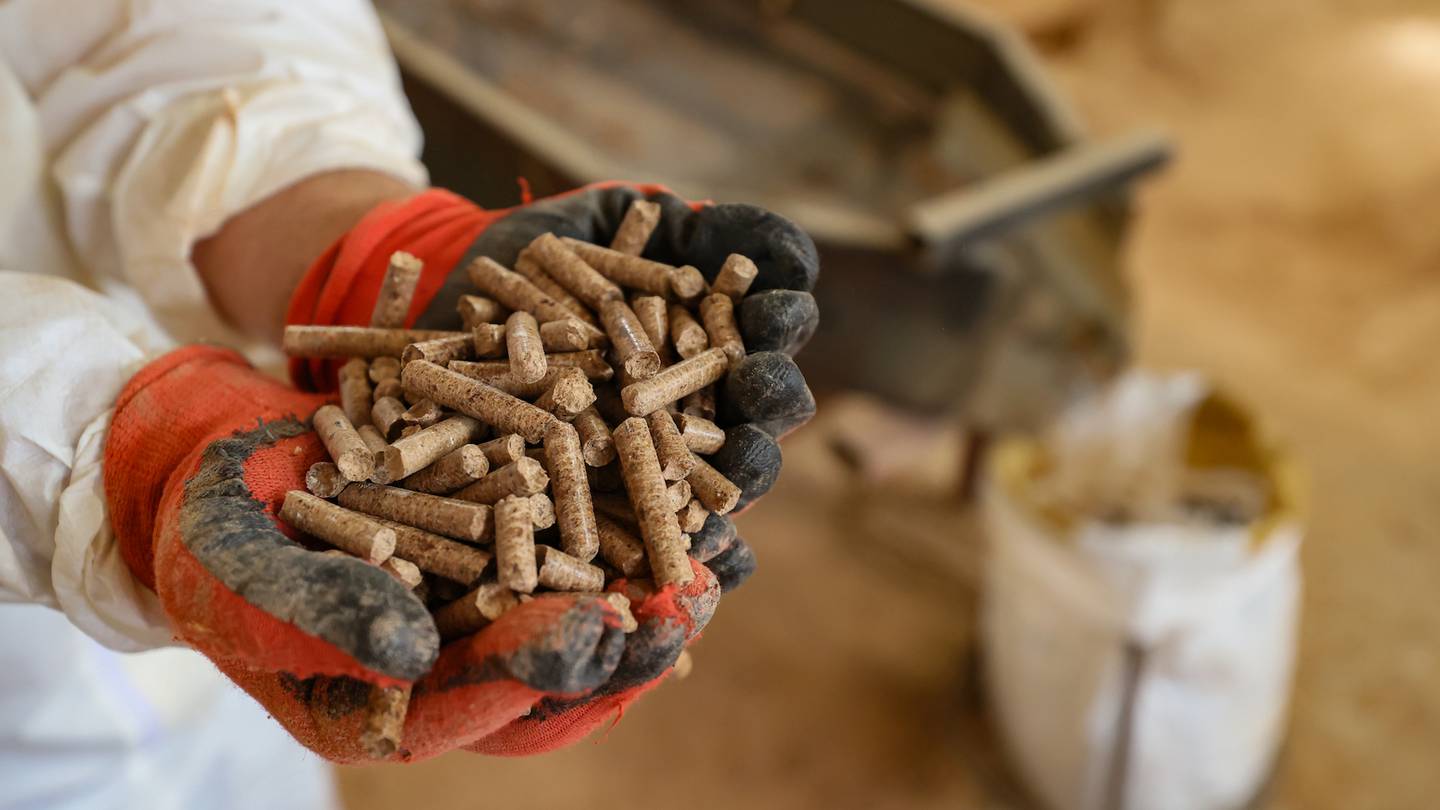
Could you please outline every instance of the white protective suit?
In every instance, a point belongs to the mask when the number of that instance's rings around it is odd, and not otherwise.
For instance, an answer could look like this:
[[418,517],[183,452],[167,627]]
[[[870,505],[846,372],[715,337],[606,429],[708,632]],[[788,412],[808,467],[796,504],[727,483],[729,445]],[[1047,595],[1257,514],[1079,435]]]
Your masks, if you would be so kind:
[[176,647],[154,595],[134,581],[121,561],[105,514],[100,464],[111,404],[125,382],[144,362],[176,344],[203,339],[241,344],[219,321],[188,258],[192,244],[253,203],[309,175],[336,168],[370,168],[422,184],[418,133],[373,9],[361,0],[0,0],[0,808],[324,808],[335,802],[329,771],[196,652]]

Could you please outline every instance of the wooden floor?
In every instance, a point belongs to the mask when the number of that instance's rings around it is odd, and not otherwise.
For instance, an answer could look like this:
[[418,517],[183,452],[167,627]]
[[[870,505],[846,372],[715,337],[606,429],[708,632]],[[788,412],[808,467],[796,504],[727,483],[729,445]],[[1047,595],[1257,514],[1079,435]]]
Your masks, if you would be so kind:
[[[1301,658],[1291,732],[1267,808],[1430,808],[1440,793],[1440,595],[1440,295],[1440,15],[1420,3],[1344,0],[1151,0],[1030,4],[1081,9],[1044,30],[1050,63],[1097,132],[1159,122],[1178,137],[1181,161],[1144,194],[1128,262],[1138,293],[1138,339],[1145,364],[1205,369],[1258,411],[1308,468],[1313,482],[1312,521],[1303,556],[1307,581]],[[830,446],[875,414],[847,401],[786,446],[786,474],[776,491],[740,523],[761,561],[760,574],[725,603],[695,650],[695,674],[651,694],[608,733],[566,751],[521,761],[451,755],[416,766],[342,770],[342,788],[351,808],[627,808],[659,803],[690,808],[1019,807],[977,713],[971,678],[971,593],[966,577],[977,539],[967,516],[943,504],[941,482],[860,500]],[[904,436],[927,427],[896,424]]]

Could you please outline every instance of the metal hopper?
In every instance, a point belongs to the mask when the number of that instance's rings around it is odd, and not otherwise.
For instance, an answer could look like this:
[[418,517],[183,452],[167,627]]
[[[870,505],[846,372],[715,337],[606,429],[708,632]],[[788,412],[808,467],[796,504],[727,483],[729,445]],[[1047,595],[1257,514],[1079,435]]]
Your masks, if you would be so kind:
[[539,196],[605,178],[664,182],[683,196],[753,202],[791,217],[814,236],[822,252],[821,329],[800,360],[815,387],[868,389],[905,406],[955,413],[985,430],[1032,426],[1072,395],[1117,369],[1127,355],[1126,294],[1117,259],[1127,220],[1127,185],[1167,157],[1164,139],[1145,134],[1105,143],[1089,142],[1018,36],[946,3],[929,0],[809,0],[749,2],[738,0],[379,0],[382,14],[427,138],[426,157],[435,181],[491,205],[513,204],[520,175]]

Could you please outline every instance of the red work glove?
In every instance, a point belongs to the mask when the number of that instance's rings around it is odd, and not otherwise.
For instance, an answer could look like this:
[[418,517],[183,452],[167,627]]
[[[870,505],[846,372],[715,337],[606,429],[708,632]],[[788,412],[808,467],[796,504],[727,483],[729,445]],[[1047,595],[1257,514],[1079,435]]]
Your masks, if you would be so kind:
[[[753,259],[759,272],[736,315],[749,354],[727,376],[720,390],[719,424],[727,428],[726,444],[709,462],[743,489],[737,512],[768,491],[779,475],[781,455],[777,440],[812,417],[816,403],[792,357],[814,333],[819,314],[810,292],[818,276],[818,259],[812,240],[790,221],[755,206],[739,204],[700,204],[684,201],[660,187],[605,183],[501,211],[485,211],[447,192],[434,190],[403,202],[377,208],[315,264],[293,298],[287,320],[292,324],[366,325],[391,253],[406,249],[426,263],[406,325],[434,329],[461,329],[456,304],[460,295],[475,292],[463,267],[478,256],[487,256],[508,267],[536,236],[549,232],[607,245],[634,199],[643,197],[661,204],[661,220],[642,255],[674,265],[693,265],[711,280],[731,252]],[[607,683],[580,699],[549,698],[509,726],[465,747],[483,753],[517,755],[543,752],[579,740],[667,675],[683,644],[646,644],[647,655],[626,656]],[[704,563],[726,591],[740,584],[755,568],[755,557],[728,517],[711,515],[701,532],[692,537],[691,559]],[[291,366],[296,383],[307,388],[333,389],[338,362],[296,359]],[[641,638],[654,631],[641,624]]]
[[[155,362],[130,383],[118,404],[106,454],[107,497],[123,553],[135,573],[159,594],[181,637],[209,656],[307,746],[336,762],[363,759],[358,740],[368,687],[415,683],[399,759],[424,757],[460,746],[495,754],[532,754],[576,741],[661,679],[712,614],[721,584],[731,588],[753,570],[754,559],[727,519],[714,516],[693,542],[697,578],[682,590],[664,589],[632,606],[641,628],[627,637],[618,630],[618,616],[602,600],[580,597],[535,600],[511,611],[478,634],[440,646],[433,625],[414,594],[365,562],[310,554],[278,532],[273,516],[286,490],[303,488],[303,472],[324,453],[303,421],[322,400],[275,384],[223,350],[191,347]],[[291,322],[366,324],[390,253],[403,248],[426,262],[410,319],[432,328],[458,327],[454,306],[465,261],[482,252],[508,264],[533,235],[550,230],[600,241],[613,230],[636,191],[612,186],[505,211],[488,213],[446,192],[432,191],[402,203],[381,205],[315,263],[291,304]],[[755,288],[777,287],[776,278],[808,289],[815,276],[814,246],[792,224],[748,206],[693,207],[658,193],[668,223],[651,243],[650,255],[674,261],[679,254],[713,277],[728,245],[755,258],[762,271]],[[773,438],[813,414],[813,400],[786,353],[764,350],[738,366],[726,384],[731,433],[716,465],[743,486],[745,503],[767,490],[780,466]],[[753,348],[795,350],[814,329],[814,304],[806,291],[776,290],[741,308],[741,325]],[[296,381],[311,389],[329,387],[334,376],[320,363],[295,365]],[[689,255],[670,253],[682,244],[696,248]]]
[[[477,740],[505,726],[547,697],[576,698],[605,683],[629,652],[618,613],[595,596],[536,599],[509,611],[485,631],[441,647],[435,626],[419,599],[389,574],[359,559],[316,555],[283,534],[274,516],[287,490],[304,488],[303,473],[326,453],[305,419],[326,398],[295,391],[254,370],[236,353],[212,347],[188,347],[154,361],[130,382],[119,398],[106,449],[105,474],[108,505],[123,556],[136,576],[157,593],[180,638],[199,650],[256,699],[303,744],[330,760],[346,762],[366,759],[360,740],[370,686],[414,685],[398,759],[427,757]],[[680,593],[662,592],[633,606],[637,617],[683,638],[703,626],[719,596],[714,576],[696,562],[697,578]]]

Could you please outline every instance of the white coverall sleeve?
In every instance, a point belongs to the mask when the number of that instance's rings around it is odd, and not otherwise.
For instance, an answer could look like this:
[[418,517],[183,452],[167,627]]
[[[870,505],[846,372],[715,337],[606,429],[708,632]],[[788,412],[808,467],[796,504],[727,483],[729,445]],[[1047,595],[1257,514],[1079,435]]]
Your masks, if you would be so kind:
[[[255,202],[310,175],[339,168],[371,168],[422,185],[426,174],[417,159],[420,139],[373,8],[356,0],[0,0],[0,70],[29,97],[52,199],[17,200],[19,205],[58,206],[65,245],[91,290],[50,277],[45,266],[10,266],[0,273],[0,601],[26,601],[57,607],[94,639],[117,650],[137,650],[170,642],[171,635],[152,593],[134,581],[117,553],[104,508],[100,461],[113,400],[131,373],[174,343],[208,340],[242,345],[211,306],[189,256],[194,243]],[[156,320],[172,340],[153,337]]]
[[105,645],[125,652],[170,643],[172,636],[155,595],[133,578],[119,554],[107,516],[101,471],[103,444],[114,401],[127,380],[147,361],[168,347],[156,344],[143,325],[114,302],[71,281],[35,274],[0,271],[0,601],[39,603],[63,610],[74,624]]
[[59,189],[69,242],[99,289],[116,282],[136,289],[160,324],[179,341],[220,340],[239,346],[211,306],[189,258],[193,242],[216,231],[229,217],[305,177],[328,170],[359,167],[385,172],[419,185],[427,179],[418,158],[420,134],[400,87],[398,73],[371,5],[361,0],[15,0],[0,4],[0,53],[27,88],[38,110],[53,181]]

